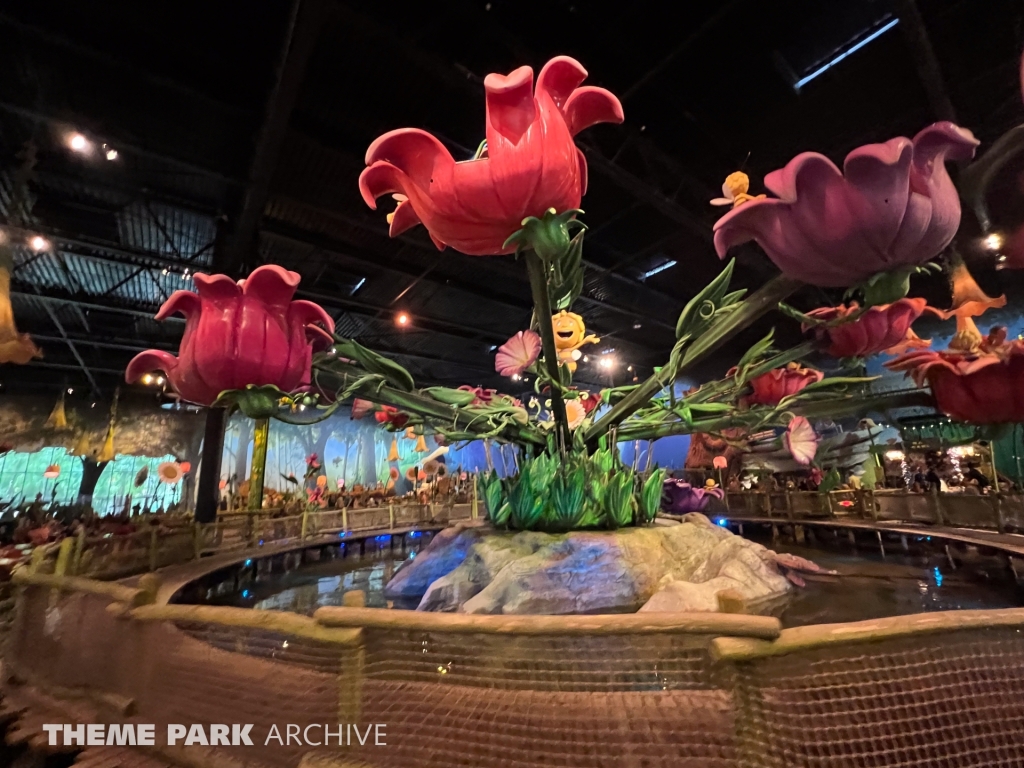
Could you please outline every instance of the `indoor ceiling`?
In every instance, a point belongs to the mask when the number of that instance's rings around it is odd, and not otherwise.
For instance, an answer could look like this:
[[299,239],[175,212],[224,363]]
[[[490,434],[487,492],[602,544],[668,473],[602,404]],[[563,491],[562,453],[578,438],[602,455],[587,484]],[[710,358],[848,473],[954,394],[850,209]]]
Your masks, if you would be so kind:
[[[426,128],[459,158],[469,158],[484,136],[483,77],[566,53],[584,63],[592,83],[610,89],[624,101],[625,125],[593,127],[578,137],[589,165],[585,290],[576,307],[618,360],[617,384],[666,360],[678,311],[720,268],[710,231],[721,210],[707,205],[728,173],[743,167],[759,192],[761,178],[801,150],[817,150],[838,161],[857,145],[912,134],[934,119],[954,118],[987,144],[1024,119],[1019,76],[1024,7],[1012,0],[873,0],[685,3],[619,3],[484,1],[358,3],[320,0],[93,2],[6,0],[0,16],[0,214],[9,217],[13,180],[29,141],[36,152],[29,221],[6,221],[18,247],[13,282],[15,317],[45,350],[44,360],[0,369],[7,391],[74,386],[109,397],[133,353],[149,347],[175,350],[183,322],[154,323],[153,312],[174,290],[192,287],[191,272],[213,270],[240,277],[261,263],[279,263],[302,274],[300,296],[320,303],[336,318],[339,332],[398,359],[423,384],[513,386],[493,373],[493,348],[529,322],[532,305],[524,267],[512,257],[473,257],[435,249],[421,227],[390,240],[384,211],[369,211],[356,188],[366,148],[380,133],[403,126]],[[755,289],[776,271],[754,245],[738,251],[737,283]],[[982,284],[1024,296],[1013,280],[980,264]],[[598,385],[609,381],[594,365],[582,365],[577,379]],[[89,153],[68,146],[75,132],[85,137]],[[740,347],[765,333],[761,326],[736,341]],[[707,367],[711,375],[729,364],[724,354]],[[398,312],[409,313],[408,328],[394,323]],[[941,302],[942,284],[926,286]]]

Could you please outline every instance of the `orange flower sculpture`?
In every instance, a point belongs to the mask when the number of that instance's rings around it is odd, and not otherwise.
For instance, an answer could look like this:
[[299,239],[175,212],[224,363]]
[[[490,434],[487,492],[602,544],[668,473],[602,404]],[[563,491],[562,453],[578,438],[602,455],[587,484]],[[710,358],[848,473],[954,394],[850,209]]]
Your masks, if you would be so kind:
[[18,332],[13,315],[13,311],[10,299],[10,270],[4,266],[0,265],[0,364],[7,363],[12,363],[24,365],[34,358],[42,357],[42,353],[32,341],[28,334]]
[[623,121],[622,107],[615,95],[598,87],[578,87],[588,74],[573,58],[562,56],[550,60],[541,71],[534,90],[533,70],[525,65],[508,75],[490,74],[484,80],[486,104],[486,150],[474,159],[458,163],[439,140],[423,130],[408,128],[387,132],[372,143],[366,153],[366,166],[359,179],[360,192],[369,207],[376,209],[376,199],[391,192],[399,204],[389,219],[393,237],[422,222],[439,250],[447,245],[469,255],[490,255],[514,252],[516,244],[504,245],[526,217],[540,217],[549,209],[563,212],[578,208],[587,183],[586,161],[572,139],[578,132],[597,123]]

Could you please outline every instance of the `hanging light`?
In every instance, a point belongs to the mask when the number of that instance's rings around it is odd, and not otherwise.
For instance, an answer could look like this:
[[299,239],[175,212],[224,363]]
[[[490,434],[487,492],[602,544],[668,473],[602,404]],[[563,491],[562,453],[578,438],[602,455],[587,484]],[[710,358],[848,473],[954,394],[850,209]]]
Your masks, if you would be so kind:
[[91,151],[91,144],[85,136],[80,133],[73,133],[68,136],[67,141],[68,147],[73,151],[83,154],[85,154]]

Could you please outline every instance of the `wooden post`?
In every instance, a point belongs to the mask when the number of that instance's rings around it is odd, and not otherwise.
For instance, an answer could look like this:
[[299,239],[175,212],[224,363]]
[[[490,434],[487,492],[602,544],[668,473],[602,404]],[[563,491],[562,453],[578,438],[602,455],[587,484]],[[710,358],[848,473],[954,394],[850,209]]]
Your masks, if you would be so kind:
[[997,488],[993,494],[991,494],[996,520],[996,526],[999,533],[1005,533],[1005,521],[1001,501],[1002,494]]
[[192,527],[193,533],[193,547],[194,559],[197,560],[201,558],[202,540],[202,533],[201,524],[193,523]]
[[69,564],[72,562],[72,555],[76,540],[69,537],[61,541],[55,566],[54,573],[57,576],[62,576],[67,573]]
[[395,513],[393,504],[389,503],[388,507],[389,513],[389,530],[394,530],[395,526]]
[[77,536],[77,544],[75,548],[70,574],[76,576],[80,572],[82,559],[85,547],[86,534],[84,526],[79,528]]
[[363,632],[360,628],[359,634],[355,642],[341,646],[342,658],[339,665],[338,718],[338,723],[360,723],[361,699],[365,660],[365,650]]
[[475,520],[479,517],[478,508],[478,503],[477,478],[474,474],[472,484],[471,509],[471,519]]
[[342,508],[342,531],[349,531],[348,518],[348,510],[347,506]]

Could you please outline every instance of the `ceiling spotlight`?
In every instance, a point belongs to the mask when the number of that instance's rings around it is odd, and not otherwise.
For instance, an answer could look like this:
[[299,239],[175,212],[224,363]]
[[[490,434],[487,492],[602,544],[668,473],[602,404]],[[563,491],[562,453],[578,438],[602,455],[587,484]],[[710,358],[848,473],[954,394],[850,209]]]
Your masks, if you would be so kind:
[[405,326],[409,324],[410,319],[407,313],[401,311],[396,317],[396,323],[401,326]]
[[984,237],[984,244],[987,249],[993,251],[997,251],[1002,247],[1004,242],[1003,237],[998,233],[994,232]]
[[633,367],[634,366],[630,365],[628,366],[627,367],[627,371],[631,372],[633,371]]
[[31,238],[29,242],[31,248],[37,252],[40,252],[48,249],[50,244],[46,239],[37,235]]
[[162,270],[162,274],[165,276],[169,274],[169,270],[166,268],[165,268]]
[[516,373],[511,375],[511,379],[514,381],[518,381],[522,378],[520,374]]
[[152,383],[154,377],[149,373],[142,375],[141,380],[143,384],[148,385]]
[[73,151],[81,153],[87,153],[91,148],[90,142],[81,133],[74,133],[69,136],[67,141],[69,148]]
[[107,160],[112,161],[116,160],[119,156],[119,152],[106,144],[102,145]]
[[74,391],[73,388],[68,387],[67,392],[69,394],[73,394]]
[[582,362],[586,363],[589,362],[589,357],[586,355],[584,355],[582,359]]
[[611,369],[614,365],[614,359],[609,356],[605,356],[600,359],[599,364],[602,368]]
[[634,330],[638,330],[642,328],[642,324],[638,321],[633,324],[633,328]]

